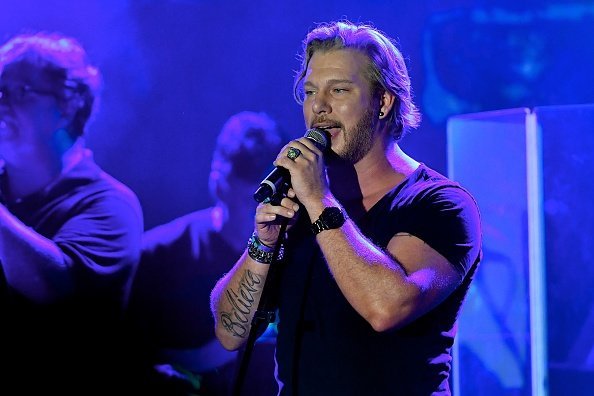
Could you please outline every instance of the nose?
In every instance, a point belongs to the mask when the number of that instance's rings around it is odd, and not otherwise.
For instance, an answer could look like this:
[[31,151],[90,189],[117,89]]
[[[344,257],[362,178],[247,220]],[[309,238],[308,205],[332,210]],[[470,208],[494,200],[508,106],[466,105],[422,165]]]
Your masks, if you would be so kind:
[[331,108],[330,104],[326,95],[323,91],[318,91],[314,97],[314,99],[312,105],[312,110],[315,114],[319,114],[326,113],[326,114],[331,113]]

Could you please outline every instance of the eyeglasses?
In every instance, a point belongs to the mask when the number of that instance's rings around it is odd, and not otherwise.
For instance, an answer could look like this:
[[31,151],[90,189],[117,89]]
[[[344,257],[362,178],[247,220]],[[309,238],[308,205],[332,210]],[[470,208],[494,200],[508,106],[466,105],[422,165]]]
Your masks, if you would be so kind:
[[20,103],[24,101],[29,95],[51,96],[57,99],[61,98],[59,94],[55,92],[48,90],[37,89],[28,85],[22,84],[13,84],[9,85],[0,86],[0,101],[8,101],[12,103]]

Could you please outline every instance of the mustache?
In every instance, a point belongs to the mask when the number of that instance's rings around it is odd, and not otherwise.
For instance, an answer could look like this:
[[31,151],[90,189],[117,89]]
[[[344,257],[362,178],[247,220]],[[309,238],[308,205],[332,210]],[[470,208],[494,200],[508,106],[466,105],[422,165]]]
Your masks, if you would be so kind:
[[340,122],[329,118],[325,116],[321,116],[313,119],[309,127],[311,128],[315,125],[324,124],[325,126],[334,127],[343,128],[343,124]]

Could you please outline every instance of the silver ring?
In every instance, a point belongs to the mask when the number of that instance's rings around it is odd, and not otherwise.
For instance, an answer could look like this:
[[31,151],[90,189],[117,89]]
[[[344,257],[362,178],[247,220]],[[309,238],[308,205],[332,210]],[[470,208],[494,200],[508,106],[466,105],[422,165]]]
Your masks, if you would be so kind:
[[292,147],[290,147],[287,153],[287,157],[292,160],[295,161],[295,159],[301,155],[301,151],[299,149]]

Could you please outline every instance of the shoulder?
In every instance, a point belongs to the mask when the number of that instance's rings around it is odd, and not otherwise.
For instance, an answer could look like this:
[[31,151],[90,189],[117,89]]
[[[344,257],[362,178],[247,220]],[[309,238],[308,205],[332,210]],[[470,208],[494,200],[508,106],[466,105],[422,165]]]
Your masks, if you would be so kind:
[[421,164],[419,168],[407,179],[405,184],[392,192],[387,210],[394,226],[400,231],[409,232],[415,235],[424,234],[422,239],[430,237],[426,234],[431,234],[431,239],[447,239],[456,235],[466,239],[480,240],[481,230],[481,222],[479,208],[472,194],[460,184]]
[[100,177],[100,183],[103,187],[102,192],[104,196],[112,199],[121,201],[121,202],[130,206],[135,209],[138,213],[142,213],[141,205],[137,196],[128,186],[110,175],[102,171]]
[[442,255],[462,273],[466,272],[479,255],[482,242],[481,220],[478,206],[471,193],[457,182],[450,179],[426,167],[420,170],[414,179],[410,181],[407,189],[403,189],[402,196],[396,198],[395,202],[400,202],[398,210],[393,210],[392,217],[400,232],[406,232],[416,236]]
[[424,206],[428,205],[446,209],[450,209],[456,207],[465,207],[478,212],[478,206],[471,193],[457,182],[422,164],[411,176],[406,184],[398,193],[395,198],[405,199],[408,203],[416,203]]
[[66,201],[76,203],[76,207],[82,210],[99,210],[112,215],[125,214],[130,215],[139,220],[142,227],[142,209],[138,197],[128,186],[103,170],[95,163],[91,152],[87,150],[82,158],[68,173],[64,174],[55,189],[55,194],[64,197]]
[[146,231],[143,236],[143,250],[150,250],[162,245],[170,246],[176,243],[189,243],[203,239],[207,235],[214,230],[211,213],[212,208],[208,208],[195,211],[174,219],[166,223],[154,227]]

